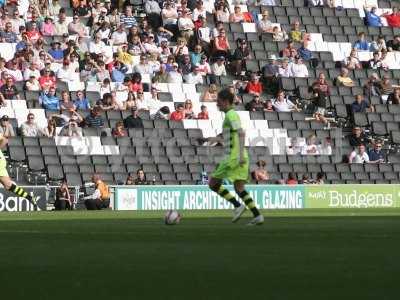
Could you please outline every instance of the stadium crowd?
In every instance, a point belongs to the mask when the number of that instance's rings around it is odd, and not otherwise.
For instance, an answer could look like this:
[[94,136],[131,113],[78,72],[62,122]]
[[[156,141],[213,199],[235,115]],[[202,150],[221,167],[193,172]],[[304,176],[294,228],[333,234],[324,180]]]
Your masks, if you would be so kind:
[[[314,69],[321,63],[309,48],[310,33],[305,30],[300,17],[292,22],[289,32],[269,20],[270,15],[267,9],[263,10],[260,17],[250,12],[243,12],[240,5],[245,4],[264,7],[276,5],[275,0],[234,1],[232,7],[224,0],[199,0],[161,1],[149,0],[131,6],[130,1],[71,0],[72,13],[57,0],[26,0],[22,1],[9,1],[0,9],[0,40],[4,43],[15,43],[15,53],[11,59],[0,58],[0,104],[5,105],[5,99],[22,99],[25,92],[37,93],[39,106],[53,112],[45,128],[41,128],[35,121],[35,114],[29,113],[17,133],[11,126],[7,114],[0,119],[0,131],[4,136],[11,137],[19,133],[27,137],[82,136],[82,127],[102,128],[106,125],[102,112],[115,110],[130,111],[130,115],[116,122],[111,134],[116,137],[127,136],[127,129],[144,127],[140,112],[151,112],[151,118],[178,121],[186,119],[209,119],[206,105],[202,105],[200,111],[194,111],[191,99],[187,99],[172,111],[160,101],[158,83],[190,83],[204,86],[200,101],[215,102],[222,81],[226,83],[235,95],[235,103],[251,112],[310,112],[314,115],[310,120],[327,124],[331,122],[327,115],[327,100],[332,86],[343,87],[355,87],[354,79],[349,75],[351,71],[363,69],[375,70],[363,87],[363,92],[354,96],[354,101],[351,105],[352,113],[374,112],[374,105],[367,100],[371,96],[379,96],[383,103],[390,105],[400,104],[400,88],[392,84],[386,75],[381,76],[379,70],[388,70],[388,66],[383,62],[388,53],[400,50],[400,35],[386,41],[383,35],[372,41],[365,32],[358,33],[358,39],[352,46],[352,51],[344,61],[336,63],[340,71],[336,78],[326,78],[324,73],[317,74],[317,80],[308,88],[311,104],[305,107],[300,103],[298,94],[288,91],[284,85],[284,78],[308,78],[310,69]],[[269,34],[272,41],[286,43],[286,47],[278,55],[270,55],[261,72],[248,71],[248,65],[253,53],[247,40],[239,37],[234,43],[229,41],[226,23],[241,24],[247,22],[256,23],[259,34]],[[378,163],[386,161],[379,149],[382,144],[380,140],[373,141],[360,138],[360,128],[355,127],[349,142],[356,148],[349,156],[349,163],[370,162]],[[295,140],[287,154],[317,155],[332,153],[330,141],[326,140],[316,146],[315,137],[309,137],[304,145],[298,148]],[[377,15],[375,7],[365,7],[365,24],[372,27],[382,26],[382,18],[386,18],[388,25],[392,27],[400,27],[400,15],[396,7],[391,14]],[[101,83],[100,96],[94,99],[84,90],[68,92],[68,82],[79,81],[88,85],[93,82]],[[334,0],[307,0],[304,5],[310,7],[337,7]],[[360,61],[357,54],[362,51],[373,51],[373,58],[368,61]],[[121,91],[127,92],[127,98],[121,99],[117,94]],[[265,178],[265,174],[256,174],[256,178]],[[150,78],[150,82],[143,82],[143,77]],[[150,97],[144,97],[144,93],[150,93]],[[213,12],[210,20],[209,7]]]

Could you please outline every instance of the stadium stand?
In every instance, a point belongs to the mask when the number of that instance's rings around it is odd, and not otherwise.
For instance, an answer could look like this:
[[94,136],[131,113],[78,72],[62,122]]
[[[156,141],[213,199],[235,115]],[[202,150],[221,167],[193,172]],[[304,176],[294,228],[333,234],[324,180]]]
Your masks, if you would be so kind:
[[[1,132],[11,138],[7,151],[10,162],[10,171],[20,183],[40,184],[66,179],[70,185],[79,185],[89,180],[94,171],[108,183],[123,183],[128,176],[142,167],[147,176],[162,184],[189,184],[198,182],[203,171],[210,173],[223,155],[223,147],[201,142],[203,138],[215,136],[221,132],[223,117],[215,103],[216,90],[228,86],[235,95],[236,108],[246,131],[246,145],[250,153],[252,171],[260,160],[265,161],[270,183],[282,182],[292,173],[300,180],[305,175],[315,179],[321,171],[325,174],[325,183],[398,183],[400,166],[400,116],[400,16],[396,1],[352,0],[318,1],[310,0],[208,1],[58,1],[50,0],[48,5],[24,0],[17,6],[11,1],[1,9],[0,36],[0,52]],[[370,162],[362,162],[358,147],[361,143],[366,146]]]

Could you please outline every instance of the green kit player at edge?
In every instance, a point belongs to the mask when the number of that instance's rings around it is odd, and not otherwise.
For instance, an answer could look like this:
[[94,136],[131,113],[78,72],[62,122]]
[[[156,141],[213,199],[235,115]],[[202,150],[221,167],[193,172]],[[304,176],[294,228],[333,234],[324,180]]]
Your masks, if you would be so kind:
[[6,190],[7,190],[11,192],[20,197],[22,197],[26,199],[31,202],[34,206],[34,209],[37,210],[37,197],[28,193],[22,188],[16,185],[11,179],[8,174],[7,169],[7,163],[5,158],[1,149],[5,148],[8,142],[7,138],[1,135],[0,136],[0,182]]
[[[232,222],[238,221],[241,216],[245,211],[247,206],[250,210],[253,214],[254,218],[247,225],[261,225],[264,221],[264,217],[261,215],[249,193],[245,189],[245,184],[248,180],[249,174],[249,160],[247,152],[245,148],[245,133],[241,125],[240,117],[233,107],[234,95],[227,89],[223,89],[218,93],[217,104],[219,110],[225,113],[225,118],[223,124],[223,133],[225,142],[224,146],[229,148],[229,154],[218,164],[209,181],[209,188],[215,192],[234,206],[234,214]],[[235,191],[246,205],[241,204],[222,184],[223,179],[227,179],[233,183]],[[220,142],[222,137],[207,138],[208,142]]]

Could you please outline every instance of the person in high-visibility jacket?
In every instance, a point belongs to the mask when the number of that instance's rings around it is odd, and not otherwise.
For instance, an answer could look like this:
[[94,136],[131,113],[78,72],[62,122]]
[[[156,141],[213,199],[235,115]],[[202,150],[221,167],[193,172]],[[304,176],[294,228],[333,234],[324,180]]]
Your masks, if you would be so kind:
[[84,197],[85,201],[85,205],[88,210],[100,210],[105,208],[109,208],[110,204],[110,190],[107,184],[102,181],[99,175],[95,174],[92,177],[92,181],[95,185],[95,190],[93,194],[88,196]]

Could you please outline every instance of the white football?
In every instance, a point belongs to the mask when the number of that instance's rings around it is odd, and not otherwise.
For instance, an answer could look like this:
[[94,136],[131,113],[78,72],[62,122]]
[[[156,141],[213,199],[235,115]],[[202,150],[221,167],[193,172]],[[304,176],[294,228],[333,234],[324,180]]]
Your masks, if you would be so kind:
[[181,217],[181,216],[178,211],[174,210],[170,210],[166,212],[164,220],[166,225],[172,225],[179,224]]

